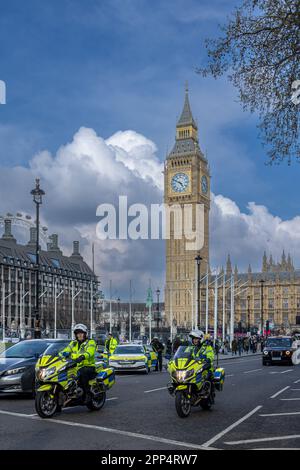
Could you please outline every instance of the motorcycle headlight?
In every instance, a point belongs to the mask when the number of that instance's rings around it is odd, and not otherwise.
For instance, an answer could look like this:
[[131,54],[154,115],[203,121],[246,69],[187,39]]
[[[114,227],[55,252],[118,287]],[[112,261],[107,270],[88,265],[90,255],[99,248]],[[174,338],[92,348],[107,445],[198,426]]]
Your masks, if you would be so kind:
[[47,379],[47,378],[55,373],[56,369],[56,367],[53,367],[49,369],[44,368],[40,369],[37,374],[37,378],[42,381]]
[[191,370],[178,370],[173,373],[174,378],[179,382],[183,382],[189,378],[194,374],[194,369],[189,369]]
[[26,367],[21,367],[19,368],[11,369],[6,371],[3,375],[6,376],[15,375],[23,373],[26,369]]

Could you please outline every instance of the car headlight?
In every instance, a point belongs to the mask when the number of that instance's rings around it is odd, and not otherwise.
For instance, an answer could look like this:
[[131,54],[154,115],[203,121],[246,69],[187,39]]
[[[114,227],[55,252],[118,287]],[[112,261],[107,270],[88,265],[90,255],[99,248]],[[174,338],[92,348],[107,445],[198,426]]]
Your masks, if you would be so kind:
[[6,376],[15,375],[23,373],[26,369],[26,367],[21,367],[19,368],[11,369],[6,371],[3,375]]
[[269,354],[267,350],[264,350],[263,354],[266,355],[268,355]]
[[289,351],[285,351],[285,352],[286,355],[290,355],[292,353]]

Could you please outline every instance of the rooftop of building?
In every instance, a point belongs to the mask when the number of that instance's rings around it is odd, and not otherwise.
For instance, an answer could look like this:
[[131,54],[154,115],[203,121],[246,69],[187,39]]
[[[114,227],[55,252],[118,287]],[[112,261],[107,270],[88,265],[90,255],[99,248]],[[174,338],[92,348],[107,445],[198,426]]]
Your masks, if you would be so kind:
[[[47,272],[59,275],[67,275],[73,277],[79,276],[87,280],[96,279],[92,270],[84,260],[80,253],[78,240],[73,242],[73,252],[71,256],[64,255],[58,244],[58,235],[54,234],[49,237],[49,243],[47,243],[47,250],[41,249],[39,255],[39,262],[41,269]],[[30,228],[30,238],[28,243],[24,245],[17,242],[12,233],[11,226],[11,221],[8,217],[4,222],[5,226],[4,233],[0,239],[0,263],[27,268],[35,269],[36,259],[36,228]]]

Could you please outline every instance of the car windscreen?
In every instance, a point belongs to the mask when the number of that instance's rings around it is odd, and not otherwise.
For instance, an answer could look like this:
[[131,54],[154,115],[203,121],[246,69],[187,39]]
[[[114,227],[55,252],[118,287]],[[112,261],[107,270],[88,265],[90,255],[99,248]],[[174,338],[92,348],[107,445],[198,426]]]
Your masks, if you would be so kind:
[[1,354],[1,357],[10,358],[26,358],[37,357],[41,355],[47,347],[50,344],[46,341],[32,340],[34,341],[22,341],[12,346]]
[[128,354],[145,354],[144,348],[139,346],[120,346],[122,347],[117,347],[114,352],[114,354],[121,354],[119,355]]
[[52,343],[47,347],[43,353],[44,356],[57,356],[60,351],[67,347],[70,341],[67,341],[63,342],[58,342]]
[[292,340],[289,338],[268,338],[266,345],[266,347],[271,348],[290,348],[292,345]]

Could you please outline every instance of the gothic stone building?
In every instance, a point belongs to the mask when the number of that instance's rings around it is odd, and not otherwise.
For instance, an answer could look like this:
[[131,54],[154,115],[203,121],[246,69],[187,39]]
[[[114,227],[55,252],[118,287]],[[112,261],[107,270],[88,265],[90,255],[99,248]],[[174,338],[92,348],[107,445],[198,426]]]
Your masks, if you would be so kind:
[[[186,250],[186,238],[176,239],[174,233],[174,218],[170,220],[170,238],[166,242],[166,269],[165,316],[170,322],[172,317],[174,325],[187,328],[192,328],[192,314],[195,319],[195,305],[196,291],[193,287],[197,277],[195,267],[195,256],[200,255],[202,259],[201,266],[201,280],[209,271],[208,282],[209,286],[207,295],[206,280],[201,281],[200,326],[204,326],[206,310],[208,307],[209,327],[213,327],[214,303],[214,276],[210,274],[209,261],[209,221],[210,199],[210,172],[208,162],[199,145],[197,125],[193,117],[189,101],[188,90],[186,89],[183,111],[177,123],[175,144],[172,150],[166,158],[164,171],[165,185],[164,201],[167,205],[178,204],[182,207],[186,204],[191,204],[194,211],[197,204],[204,204],[204,247],[199,251]],[[261,272],[252,272],[250,265],[247,273],[239,273],[237,267],[232,269],[229,255],[223,278],[218,272],[218,323],[220,328],[224,309],[227,328],[229,330],[230,300],[230,285],[231,275],[234,274],[234,323],[236,328],[260,327],[261,321],[265,324],[267,320],[277,328],[291,328],[295,326],[300,315],[300,271],[295,269],[290,255],[286,256],[283,251],[281,262],[275,264],[271,254],[268,260],[265,252],[263,258]],[[225,293],[223,302],[223,284],[225,280]],[[193,229],[196,224],[193,219]]]
[[[90,324],[91,306],[95,315],[97,307],[98,280],[79,252],[79,242],[73,242],[73,252],[71,256],[65,256],[58,245],[58,236],[55,234],[48,238],[47,250],[40,250],[39,290],[40,294],[40,318],[42,330],[53,334],[54,322],[54,299],[57,295],[57,329],[70,331],[71,327],[71,310],[72,298],[78,293],[74,302],[74,321]],[[4,222],[6,227],[4,233],[0,240],[0,276],[1,298],[1,312],[3,312],[3,303],[4,301],[5,323],[7,332],[17,336],[23,336],[34,328],[35,314],[36,284],[36,258],[35,254],[36,240],[36,228],[30,228],[30,239],[27,245],[22,245],[17,242],[11,231],[11,221],[8,217]]]

